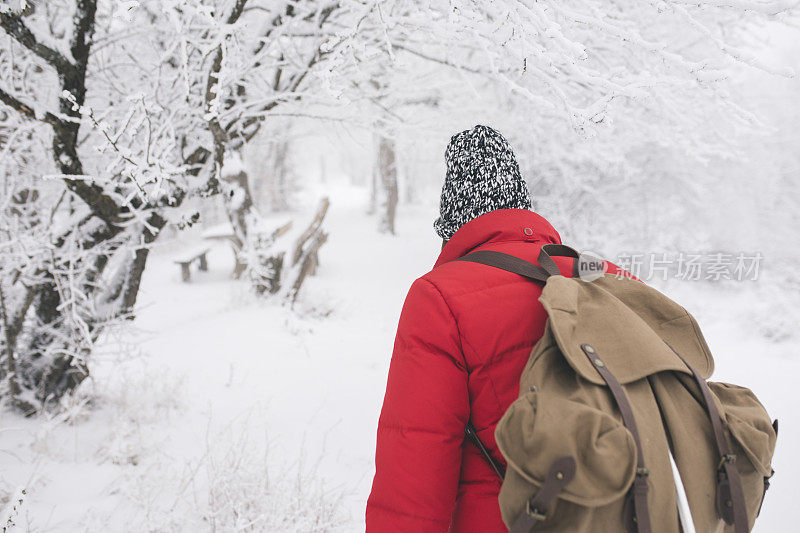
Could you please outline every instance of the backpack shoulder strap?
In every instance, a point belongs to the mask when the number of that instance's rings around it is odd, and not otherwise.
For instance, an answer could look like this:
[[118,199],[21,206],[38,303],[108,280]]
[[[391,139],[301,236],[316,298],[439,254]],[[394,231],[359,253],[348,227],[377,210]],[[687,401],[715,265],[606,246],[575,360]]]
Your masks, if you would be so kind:
[[514,256],[499,252],[487,250],[479,250],[468,254],[455,261],[464,261],[482,264],[505,270],[517,274],[535,281],[544,282],[552,274],[540,266],[525,261]]
[[[495,251],[483,250],[472,252],[456,260],[483,264],[508,271],[538,282],[545,282],[552,275],[561,275],[551,256],[562,256],[578,258],[578,253],[573,249],[567,246],[558,244],[547,244],[542,247],[538,261],[547,267],[531,263],[511,255]],[[489,464],[502,481],[505,473],[501,465],[497,463],[478,436],[472,424],[468,422],[465,431],[466,437],[476,445]],[[577,259],[574,264],[577,270]]]
[[[545,244],[541,249],[538,259],[539,264],[534,264],[511,255],[500,252],[485,250],[479,250],[468,254],[456,260],[478,263],[502,269],[525,277],[534,281],[545,282],[551,276],[561,274],[552,257],[569,257],[577,259],[580,255],[573,248],[560,244]],[[574,261],[573,277],[576,273],[578,262]]]
[[551,257],[569,257],[575,259],[573,263],[573,277],[578,277],[579,260],[580,255],[576,250],[569,246],[561,244],[550,243],[542,246],[538,259],[539,264],[553,275],[560,275],[560,271]]

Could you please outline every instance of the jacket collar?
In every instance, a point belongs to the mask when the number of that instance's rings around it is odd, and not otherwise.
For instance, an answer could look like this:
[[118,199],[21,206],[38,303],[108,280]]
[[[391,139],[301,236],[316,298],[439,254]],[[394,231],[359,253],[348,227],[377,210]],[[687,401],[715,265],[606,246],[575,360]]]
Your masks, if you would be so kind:
[[489,244],[503,242],[528,242],[561,243],[560,235],[546,219],[534,212],[523,209],[501,209],[492,211],[472,220],[461,227],[445,245],[436,262],[434,268],[459,258],[479,247]]

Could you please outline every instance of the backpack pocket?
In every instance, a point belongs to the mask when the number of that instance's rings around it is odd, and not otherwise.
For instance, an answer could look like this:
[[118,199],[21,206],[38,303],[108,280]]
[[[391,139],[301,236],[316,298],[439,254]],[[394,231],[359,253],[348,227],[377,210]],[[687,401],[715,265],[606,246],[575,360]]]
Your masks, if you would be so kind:
[[747,388],[725,383],[708,382],[708,385],[721,407],[720,411],[730,434],[733,451],[737,457],[735,465],[741,477],[748,517],[751,522],[758,516],[771,478],[774,473],[771,464],[777,438],[775,427],[770,422],[769,415],[753,393]]
[[632,435],[622,423],[607,413],[588,405],[539,391],[526,393],[513,403],[498,424],[495,435],[498,446],[509,466],[500,494],[500,507],[505,522],[509,524],[526,509],[527,504],[541,487],[552,463],[560,457],[571,456],[576,462],[575,477],[563,489],[557,498],[585,507],[599,507],[624,498],[634,478],[636,466],[636,449]]
[[768,414],[762,405],[749,389],[731,384],[714,382],[708,382],[709,387],[719,401],[721,407],[720,411],[732,437],[734,448],[738,448],[740,455],[747,459],[754,469],[763,477],[768,477],[772,474],[771,463],[777,437]]

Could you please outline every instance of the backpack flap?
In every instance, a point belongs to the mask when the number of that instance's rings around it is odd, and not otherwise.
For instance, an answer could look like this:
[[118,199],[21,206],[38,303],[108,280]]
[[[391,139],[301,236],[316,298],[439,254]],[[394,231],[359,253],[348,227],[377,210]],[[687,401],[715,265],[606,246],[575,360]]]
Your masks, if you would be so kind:
[[572,368],[583,378],[598,385],[606,384],[581,349],[582,343],[588,343],[603,355],[603,361],[618,380],[623,385],[662,371],[676,371],[691,375],[691,370],[672,352],[671,346],[706,379],[713,370],[713,360],[694,320],[684,309],[657,291],[638,281],[606,275],[591,282],[559,276],[549,278],[540,298],[549,316],[549,324],[560,350]]
[[509,466],[502,490],[514,496],[510,501],[501,495],[503,517],[517,517],[526,504],[542,485],[554,460],[565,456],[572,457],[577,465],[575,476],[558,495],[558,498],[588,507],[598,507],[620,499],[625,495],[634,478],[636,466],[636,450],[633,437],[623,424],[609,414],[587,405],[538,391],[523,394],[506,412],[498,424],[495,433],[496,441]]

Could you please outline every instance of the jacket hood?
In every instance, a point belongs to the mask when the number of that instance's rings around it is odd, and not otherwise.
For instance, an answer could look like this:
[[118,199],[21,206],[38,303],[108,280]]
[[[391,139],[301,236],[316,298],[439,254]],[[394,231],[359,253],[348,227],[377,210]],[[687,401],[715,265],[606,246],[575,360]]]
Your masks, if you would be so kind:
[[560,235],[548,221],[537,213],[524,209],[498,209],[485,214],[468,222],[458,229],[442,250],[433,268],[435,268],[445,263],[455,260],[480,247],[488,244],[504,242],[524,242],[561,243]]

